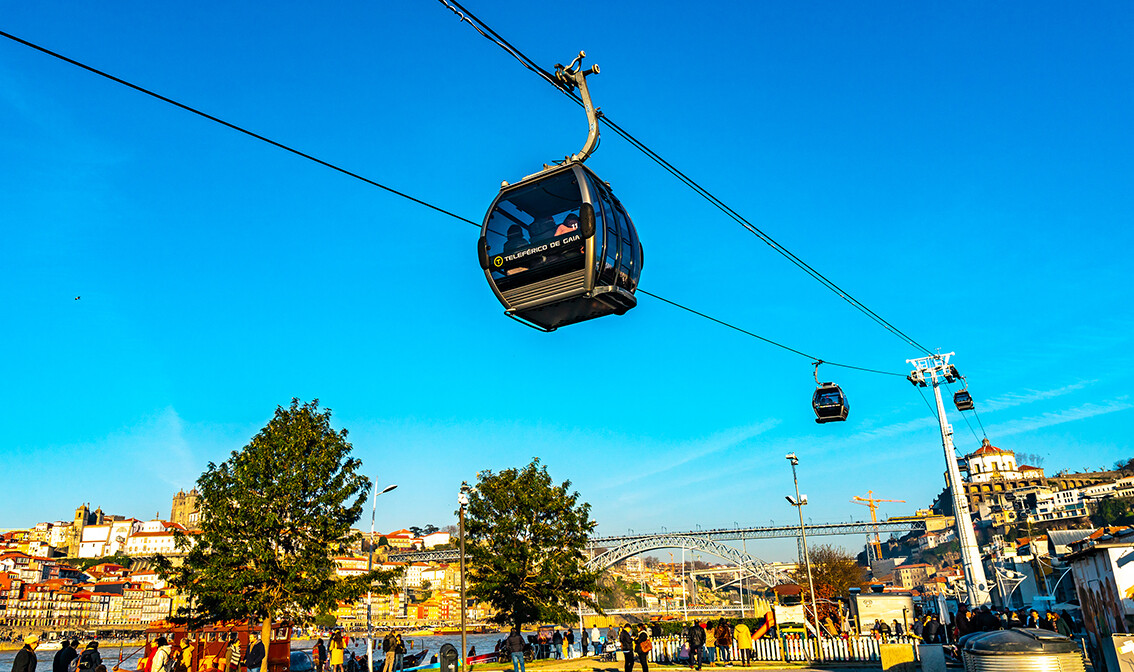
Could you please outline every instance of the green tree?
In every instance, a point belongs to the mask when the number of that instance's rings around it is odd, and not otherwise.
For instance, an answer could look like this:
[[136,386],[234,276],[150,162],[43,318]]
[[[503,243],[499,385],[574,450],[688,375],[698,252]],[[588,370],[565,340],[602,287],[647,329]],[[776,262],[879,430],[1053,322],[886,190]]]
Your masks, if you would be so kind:
[[1134,504],[1134,499],[1128,498],[1112,498],[1101,500],[1095,507],[1095,512],[1090,517],[1092,523],[1101,526],[1108,526],[1128,523],[1131,518],[1131,509]]
[[199,533],[178,536],[179,549],[190,548],[181,566],[174,568],[167,558],[158,558],[159,569],[167,580],[190,597],[193,619],[203,621],[262,619],[265,642],[273,619],[307,623],[314,614],[330,614],[341,601],[355,601],[372,586],[379,592],[390,592],[394,572],[375,572],[351,578],[336,577],[334,555],[358,539],[350,526],[361,517],[371,482],[359,472],[360,460],[352,458],[346,430],[332,430],[330,409],[320,411],[317,400],[302,405],[294,398],[289,408],[277,407],[274,418],[243,448],[218,465],[211,463],[196,483],[201,496]]
[[[862,588],[867,585],[864,568],[858,565],[853,555],[841,548],[826,543],[810,548],[808,554],[810,560],[812,579],[814,583],[820,620],[828,616],[837,621],[838,617],[838,607],[831,600],[836,597],[848,595],[850,588]],[[802,587],[805,607],[810,614],[810,595],[806,567],[801,565],[793,574],[794,580]]]
[[498,624],[520,628],[527,622],[570,620],[579,602],[598,608],[593,596],[597,586],[598,573],[585,570],[584,548],[595,524],[589,517],[590,504],[579,502],[579,493],[570,491],[570,480],[554,486],[546,467],[536,458],[523,469],[507,469],[499,473],[481,472],[476,486],[470,494],[466,525],[467,570],[471,586],[469,594],[492,605],[496,612],[493,620]]

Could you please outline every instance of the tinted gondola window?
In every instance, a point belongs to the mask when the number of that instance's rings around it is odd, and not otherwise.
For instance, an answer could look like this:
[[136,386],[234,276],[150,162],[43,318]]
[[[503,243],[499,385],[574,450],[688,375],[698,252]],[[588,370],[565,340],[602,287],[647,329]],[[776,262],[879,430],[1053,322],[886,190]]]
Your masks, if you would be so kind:
[[836,406],[841,404],[841,393],[837,390],[820,392],[816,396],[815,403],[820,406]]
[[579,212],[582,200],[579,186],[573,171],[568,171],[506,194],[497,204],[490,217],[485,235],[489,267],[498,286],[503,289],[582,269],[584,244],[579,226]]
[[620,260],[619,285],[625,288],[630,288],[631,278],[634,274],[635,261],[637,249],[631,242],[630,223],[623,207],[617,199],[613,199],[613,206],[618,222],[618,229],[621,235],[620,252]]
[[604,185],[599,184],[592,179],[591,183],[596,187],[595,193],[597,194],[596,213],[601,209],[602,219],[605,224],[605,241],[603,265],[598,284],[603,285],[615,285],[618,268],[620,248],[622,244],[617,228],[618,224],[609,195]]

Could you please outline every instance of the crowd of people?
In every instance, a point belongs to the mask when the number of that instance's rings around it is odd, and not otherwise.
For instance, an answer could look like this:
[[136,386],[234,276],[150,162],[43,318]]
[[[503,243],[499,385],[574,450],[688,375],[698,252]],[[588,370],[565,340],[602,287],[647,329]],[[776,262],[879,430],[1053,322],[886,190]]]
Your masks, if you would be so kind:
[[[52,663],[52,672],[107,672],[102,660],[97,641],[91,641],[79,652],[80,640],[75,639],[64,642],[54,656]],[[40,638],[33,634],[25,637],[23,647],[18,651],[13,663],[12,672],[35,672],[38,663],[38,659],[35,653],[40,644]]]

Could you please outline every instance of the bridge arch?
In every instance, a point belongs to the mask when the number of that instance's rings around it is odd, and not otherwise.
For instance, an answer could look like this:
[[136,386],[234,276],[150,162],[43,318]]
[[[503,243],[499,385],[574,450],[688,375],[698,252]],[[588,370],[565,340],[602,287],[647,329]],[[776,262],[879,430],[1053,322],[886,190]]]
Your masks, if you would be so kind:
[[628,558],[650,550],[674,548],[688,548],[698,550],[731,561],[769,587],[784,583],[792,583],[793,579],[787,573],[775,568],[761,560],[732,547],[701,536],[676,534],[662,534],[628,540],[593,557],[586,564],[586,568],[593,571],[606,569]]

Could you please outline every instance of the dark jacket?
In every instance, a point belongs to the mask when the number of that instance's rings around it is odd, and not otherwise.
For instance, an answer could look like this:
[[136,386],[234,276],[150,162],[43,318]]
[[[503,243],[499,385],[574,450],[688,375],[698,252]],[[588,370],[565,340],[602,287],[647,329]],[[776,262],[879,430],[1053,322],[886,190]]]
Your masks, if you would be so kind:
[[623,628],[620,635],[620,642],[621,650],[625,652],[630,652],[634,650],[634,640],[631,635],[628,628]]
[[391,634],[387,634],[383,640],[382,649],[384,653],[390,653],[394,651],[395,645],[395,637]]
[[525,646],[525,639],[518,633],[514,632],[504,641],[508,651],[512,653],[523,653]]
[[638,633],[635,639],[634,650],[636,654],[642,654],[643,652],[641,648],[642,644],[649,640],[649,636],[646,629],[641,629]]
[[78,652],[68,644],[64,646],[55,654],[53,661],[53,672],[67,672],[71,661],[78,657]]
[[1061,635],[1068,637],[1072,637],[1072,630],[1065,619],[1059,616],[1057,619],[1053,621],[1057,632]]
[[686,635],[688,645],[692,648],[699,648],[703,646],[706,640],[706,632],[700,625],[694,624],[689,626]]
[[25,644],[16,655],[12,668],[12,672],[34,672],[37,664],[37,658],[34,652],[29,646]]
[[265,656],[265,648],[263,642],[261,641],[253,645],[246,656],[245,666],[250,669],[258,669],[261,665]]
[[102,659],[98,649],[90,644],[87,646],[79,657],[78,670],[93,670],[102,664]]

